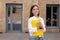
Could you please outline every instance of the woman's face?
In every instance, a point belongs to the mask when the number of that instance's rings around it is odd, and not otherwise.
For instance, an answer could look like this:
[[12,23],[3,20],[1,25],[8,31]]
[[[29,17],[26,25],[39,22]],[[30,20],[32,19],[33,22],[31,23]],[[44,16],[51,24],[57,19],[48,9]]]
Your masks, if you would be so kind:
[[35,15],[33,16],[37,16],[39,13],[39,9],[36,5],[32,10],[32,13]]

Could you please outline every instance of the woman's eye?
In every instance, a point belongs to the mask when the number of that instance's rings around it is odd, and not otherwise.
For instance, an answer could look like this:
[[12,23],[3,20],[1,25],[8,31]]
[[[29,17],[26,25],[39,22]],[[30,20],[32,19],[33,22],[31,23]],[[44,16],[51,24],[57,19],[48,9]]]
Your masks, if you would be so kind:
[[35,10],[34,8],[33,10]]
[[32,9],[35,10],[40,10],[38,9]]

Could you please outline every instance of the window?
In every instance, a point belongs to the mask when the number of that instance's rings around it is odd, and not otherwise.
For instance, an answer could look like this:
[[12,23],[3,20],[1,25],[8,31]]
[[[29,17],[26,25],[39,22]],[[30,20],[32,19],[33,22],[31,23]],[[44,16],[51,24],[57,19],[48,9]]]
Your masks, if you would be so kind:
[[[10,5],[8,8],[8,18],[10,15]],[[17,12],[16,11],[16,7],[13,7],[13,13]]]
[[59,10],[58,12],[59,8],[59,5],[57,4],[47,4],[46,7],[46,26],[49,27],[58,27],[59,17]]

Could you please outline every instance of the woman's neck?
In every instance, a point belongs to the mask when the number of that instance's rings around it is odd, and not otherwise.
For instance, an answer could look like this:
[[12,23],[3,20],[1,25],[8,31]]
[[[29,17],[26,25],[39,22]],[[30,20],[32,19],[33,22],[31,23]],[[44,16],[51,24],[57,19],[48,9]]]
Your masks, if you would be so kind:
[[34,16],[38,18],[40,16]]

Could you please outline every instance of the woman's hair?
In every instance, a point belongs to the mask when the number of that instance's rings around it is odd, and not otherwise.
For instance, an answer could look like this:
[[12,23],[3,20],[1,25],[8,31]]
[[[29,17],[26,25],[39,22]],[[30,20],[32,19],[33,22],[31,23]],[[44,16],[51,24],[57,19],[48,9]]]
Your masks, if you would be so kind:
[[[34,16],[34,13],[33,15],[32,11],[35,6],[39,8],[38,5],[32,5],[30,9],[30,17]],[[38,15],[36,16],[39,16],[39,12]]]

